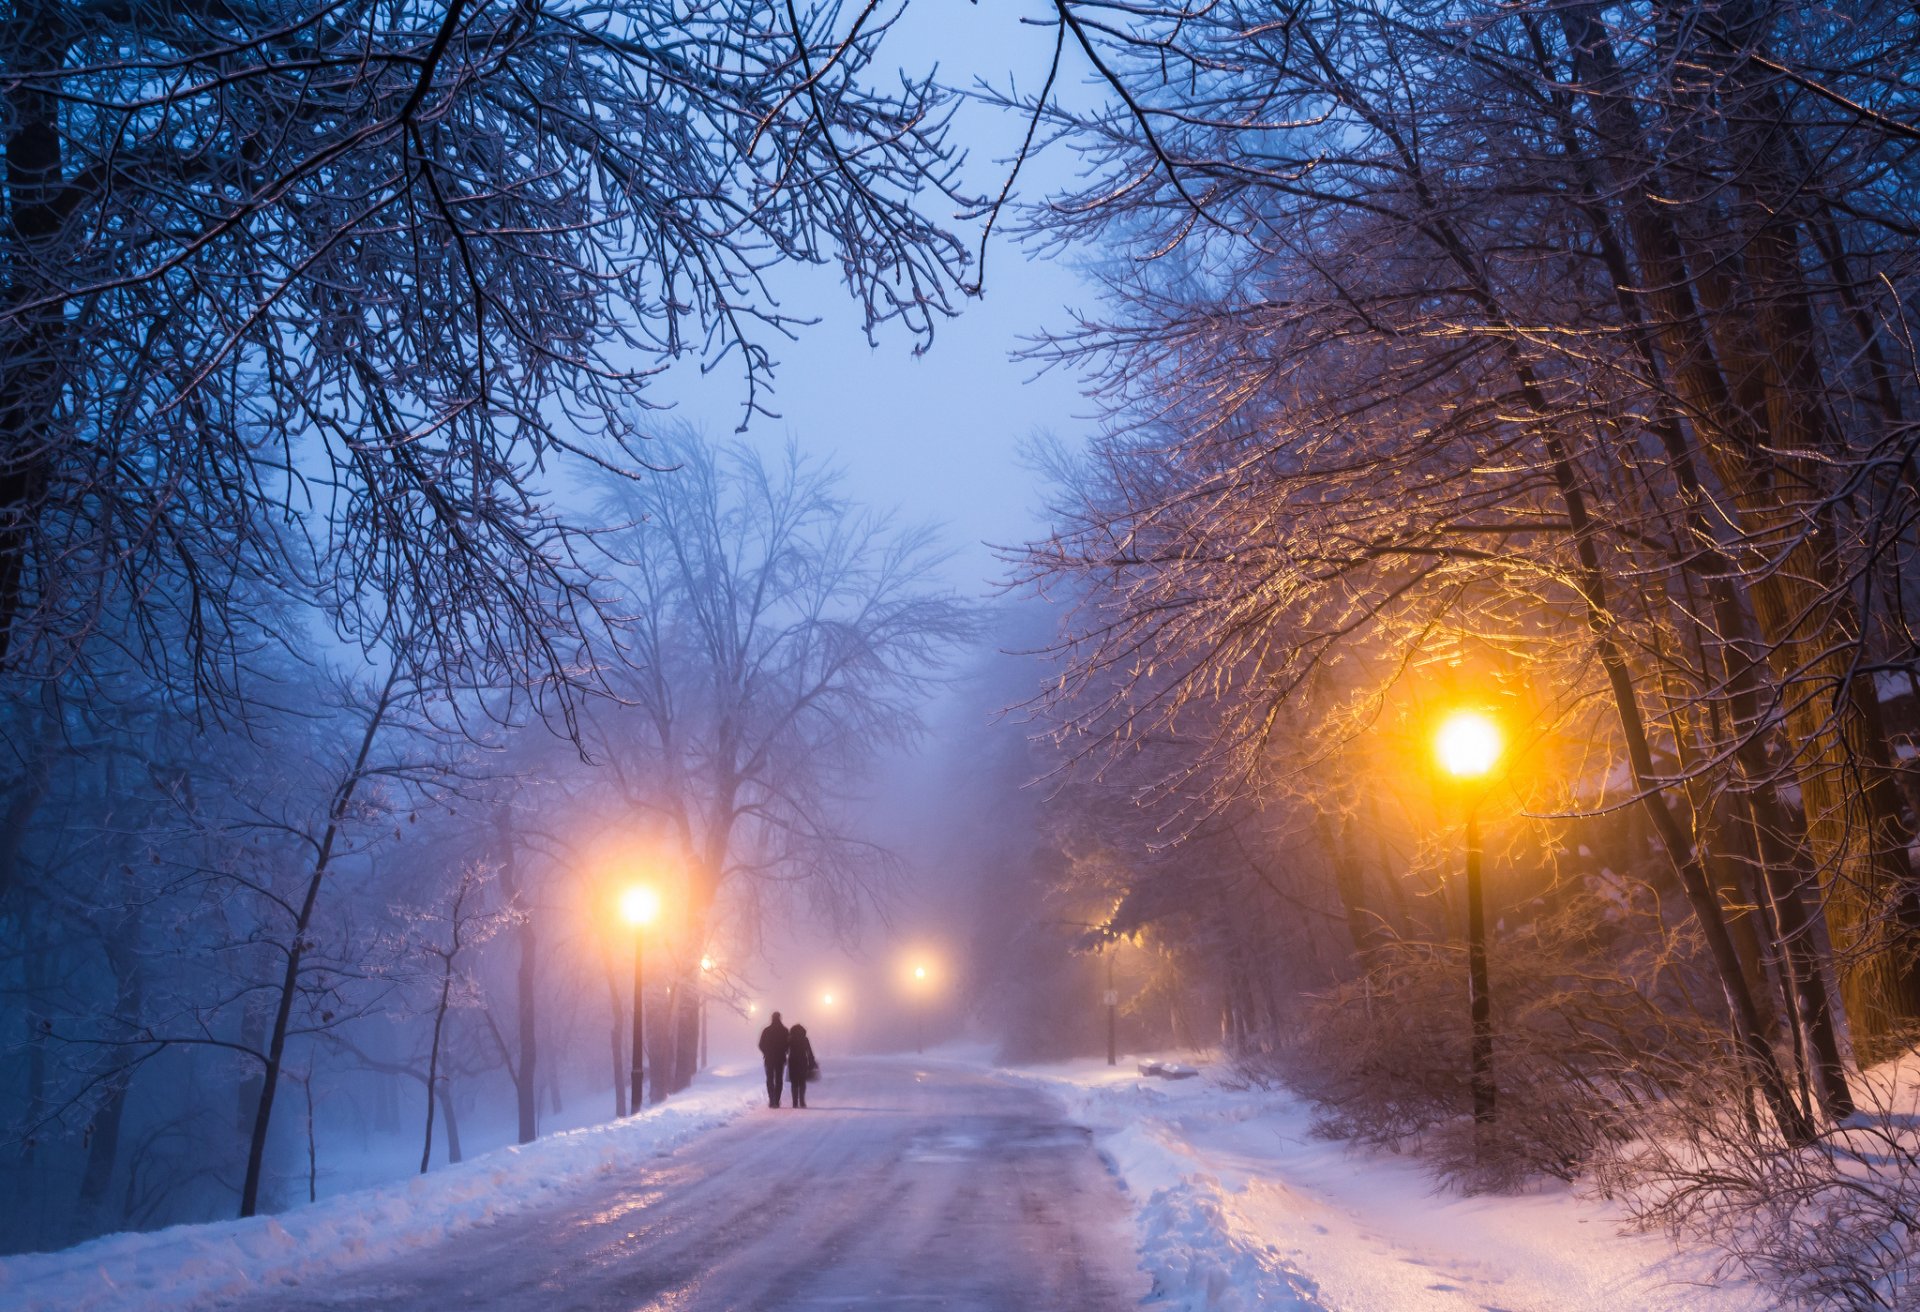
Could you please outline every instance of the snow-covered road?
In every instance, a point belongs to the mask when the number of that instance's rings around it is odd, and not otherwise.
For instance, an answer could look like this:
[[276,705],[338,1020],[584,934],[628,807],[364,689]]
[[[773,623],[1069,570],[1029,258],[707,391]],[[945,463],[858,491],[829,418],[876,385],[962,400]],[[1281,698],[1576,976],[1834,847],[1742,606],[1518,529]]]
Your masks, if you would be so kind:
[[630,1175],[586,1188],[566,1202],[468,1230],[425,1250],[313,1286],[294,1286],[231,1305],[246,1312],[338,1312],[342,1309],[538,1309],[542,1312],[716,1312],[720,1309],[896,1308],[1081,1310],[1131,1307],[1148,1291],[1137,1265],[1126,1204],[1083,1130],[1067,1124],[1057,1103],[1039,1091],[952,1065],[850,1060],[835,1065],[804,1111],[759,1109]]

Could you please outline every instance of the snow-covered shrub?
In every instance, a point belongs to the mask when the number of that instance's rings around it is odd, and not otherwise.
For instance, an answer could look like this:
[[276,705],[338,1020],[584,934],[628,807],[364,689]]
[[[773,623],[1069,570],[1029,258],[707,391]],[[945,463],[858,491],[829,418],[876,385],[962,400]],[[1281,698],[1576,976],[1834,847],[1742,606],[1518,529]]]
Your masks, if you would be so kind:
[[1800,1306],[1822,1310],[1920,1307],[1920,1057],[1879,1069],[1854,1085],[1861,1111],[1804,1145],[1788,1144],[1759,1110],[1697,963],[1698,946],[1671,925],[1656,926],[1657,904],[1642,898],[1623,903],[1597,888],[1561,901],[1499,937],[1491,954],[1497,1111],[1491,1126],[1472,1121],[1465,948],[1395,939],[1375,948],[1359,977],[1304,1000],[1304,1021],[1284,1053],[1245,1072],[1250,1079],[1280,1079],[1316,1101],[1324,1134],[1416,1152],[1451,1186],[1469,1192],[1508,1189],[1541,1174],[1575,1182],[1621,1201],[1639,1224],[1710,1242],[1725,1254],[1727,1265]]
[[1911,1056],[1854,1081],[1860,1110],[1804,1147],[1784,1144],[1750,1113],[1736,1084],[1697,1082],[1640,1114],[1643,1135],[1596,1162],[1595,1183],[1624,1202],[1643,1225],[1709,1239],[1727,1255],[1727,1264],[1808,1309],[1910,1309],[1920,1298],[1920,1121],[1914,1107],[1920,1063]]
[[[1376,948],[1360,977],[1306,1000],[1306,1023],[1282,1060],[1287,1081],[1326,1109],[1320,1126],[1326,1134],[1394,1147],[1415,1146],[1451,1184],[1469,1192],[1510,1187],[1526,1177],[1543,1174],[1570,1181],[1638,1136],[1646,1108],[1731,1064],[1722,1027],[1689,1009],[1672,1006],[1670,993],[1691,983],[1693,946],[1683,938],[1640,940],[1664,944],[1658,952],[1635,949],[1623,940],[1619,904],[1594,892],[1566,893],[1498,942],[1491,956],[1497,1118],[1487,1127],[1472,1122],[1465,948],[1460,945],[1392,940]],[[1651,906],[1642,906],[1633,918],[1651,917]]]

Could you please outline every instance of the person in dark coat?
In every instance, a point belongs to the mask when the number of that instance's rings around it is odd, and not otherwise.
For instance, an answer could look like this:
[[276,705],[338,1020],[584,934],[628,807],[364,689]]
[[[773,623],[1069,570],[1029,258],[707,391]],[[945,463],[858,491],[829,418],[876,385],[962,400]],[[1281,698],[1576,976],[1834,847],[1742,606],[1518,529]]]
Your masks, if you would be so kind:
[[805,1027],[797,1022],[789,1031],[788,1059],[788,1078],[792,1088],[792,1105],[796,1108],[806,1108],[805,1093],[807,1083],[817,1075],[818,1067]]
[[[777,1108],[781,1105],[782,1079],[788,1062],[790,1041],[789,1030],[783,1023],[779,1012],[774,1012],[769,1025],[763,1030],[759,1039],[759,1049],[763,1057],[770,1108]],[[796,1085],[796,1096],[799,1091]]]

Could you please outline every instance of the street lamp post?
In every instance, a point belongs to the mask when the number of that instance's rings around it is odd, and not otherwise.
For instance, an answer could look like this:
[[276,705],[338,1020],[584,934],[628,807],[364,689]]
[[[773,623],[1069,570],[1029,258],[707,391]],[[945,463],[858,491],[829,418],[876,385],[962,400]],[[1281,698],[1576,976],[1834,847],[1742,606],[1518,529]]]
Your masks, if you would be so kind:
[[707,978],[716,965],[710,955],[703,955],[700,962],[700,968],[703,974],[699,1004],[700,1029],[699,1034],[699,1057],[698,1068],[704,1072],[709,1064],[708,1047],[708,987]]
[[625,890],[620,899],[620,914],[634,929],[633,988],[629,1113],[638,1115],[643,1104],[644,1088],[644,981],[643,960],[644,930],[659,914],[659,896],[651,887],[636,885]]
[[1115,986],[1114,961],[1116,942],[1110,932],[1105,947],[1106,965],[1106,981],[1105,998],[1107,1017],[1107,1060],[1110,1067],[1117,1066],[1117,1011],[1118,993]]
[[[1482,855],[1477,813],[1478,792],[1468,791],[1465,802],[1465,870],[1471,1034],[1470,1083],[1475,1122],[1486,1125],[1494,1120],[1496,1101],[1490,996],[1482,872]],[[1456,711],[1442,723],[1434,744],[1441,769],[1463,782],[1484,778],[1498,761],[1502,748],[1499,726],[1488,716],[1473,710]]]

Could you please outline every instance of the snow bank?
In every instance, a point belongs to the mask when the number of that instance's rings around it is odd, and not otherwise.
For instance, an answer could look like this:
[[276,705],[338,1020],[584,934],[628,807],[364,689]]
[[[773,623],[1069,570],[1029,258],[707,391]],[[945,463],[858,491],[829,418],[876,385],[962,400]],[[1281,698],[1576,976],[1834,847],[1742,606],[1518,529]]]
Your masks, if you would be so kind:
[[293,1282],[307,1285],[361,1265],[406,1254],[485,1222],[554,1202],[597,1179],[639,1169],[652,1158],[744,1112],[765,1096],[756,1073],[702,1077],[688,1093],[628,1120],[556,1134],[523,1146],[508,1147],[405,1181],[349,1192],[273,1216],[105,1236],[63,1251],[0,1258],[0,1303],[10,1312],[181,1312]]
[[1709,1257],[1677,1251],[1659,1237],[1624,1233],[1621,1213],[1553,1184],[1514,1196],[1464,1198],[1439,1192],[1419,1164],[1407,1159],[1315,1138],[1310,1107],[1289,1092],[1224,1088],[1211,1077],[1168,1083],[1092,1062],[1009,1071],[1010,1077],[1047,1087],[1064,1101],[1072,1118],[1090,1129],[1134,1205],[1142,1266],[1153,1276],[1157,1303],[1186,1312],[1280,1309],[1286,1312],[1459,1312],[1504,1309],[1550,1312],[1755,1312],[1771,1303],[1745,1285],[1713,1286]]

